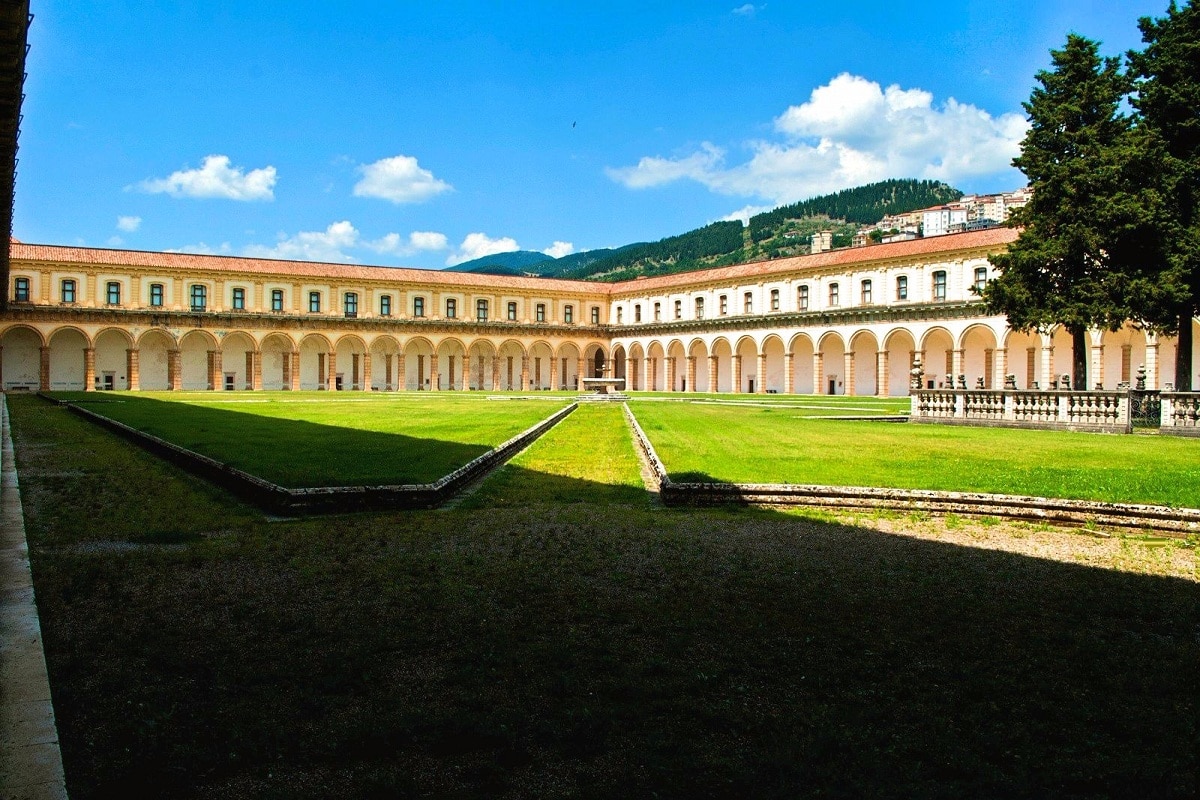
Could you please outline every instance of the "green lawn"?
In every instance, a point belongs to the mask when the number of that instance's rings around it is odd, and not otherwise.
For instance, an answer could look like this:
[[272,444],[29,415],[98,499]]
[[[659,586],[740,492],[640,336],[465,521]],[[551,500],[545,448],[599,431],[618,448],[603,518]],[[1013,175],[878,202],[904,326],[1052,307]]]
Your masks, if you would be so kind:
[[[582,496],[632,499],[633,463],[617,443],[622,424],[611,408],[581,409],[521,461],[536,481],[561,468],[573,491],[552,498],[509,483],[518,496],[511,505],[270,522],[230,497],[62,409],[29,396],[9,398],[41,622],[69,791],[73,798],[549,797],[790,798],[807,795],[855,797],[1190,797],[1196,784],[1196,690],[1200,588],[1192,578],[1165,577],[1163,551],[1194,556],[1194,542],[1145,543],[1016,528],[1033,553],[1057,542],[1060,560],[976,547],[757,510],[666,510],[639,502],[575,502]],[[598,472],[558,457],[574,451],[606,453]]]
[[78,402],[90,410],[287,487],[406,484],[430,483],[550,415],[566,403],[566,399],[490,401],[483,397],[451,393],[372,394],[346,393],[335,395],[323,392],[214,394],[206,393],[56,393],[54,397]]
[[742,407],[774,407],[795,409],[804,416],[864,416],[909,415],[911,406],[909,397],[891,397],[807,395],[767,394],[693,393],[637,392],[630,395],[637,400],[660,401],[671,401],[680,403],[715,404]]
[[1160,436],[1116,435],[811,419],[798,409],[636,402],[631,406],[674,481],[707,480],[747,483],[791,483],[972,491],[1200,507],[1200,441]]

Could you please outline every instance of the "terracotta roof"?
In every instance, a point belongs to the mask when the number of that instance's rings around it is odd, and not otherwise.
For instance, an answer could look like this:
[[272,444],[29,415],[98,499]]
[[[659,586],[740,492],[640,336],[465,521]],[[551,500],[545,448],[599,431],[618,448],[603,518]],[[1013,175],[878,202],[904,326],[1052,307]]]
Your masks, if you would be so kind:
[[12,259],[24,260],[185,270],[205,270],[336,279],[340,281],[375,281],[406,282],[487,288],[574,292],[605,295],[637,295],[670,288],[762,277],[972,249],[997,249],[1015,240],[1018,232],[1009,228],[992,228],[983,230],[853,248],[838,249],[816,254],[612,283],[557,279],[501,276],[431,270],[221,256],[12,243]]
[[308,276],[319,278],[332,278],[341,281],[373,281],[406,282],[476,287],[494,289],[539,289],[547,291],[578,292],[593,294],[608,294],[605,285],[587,281],[488,275],[423,269],[364,266],[333,263],[294,261],[227,256],[13,243],[12,259],[183,270],[200,270],[260,273],[266,275]]
[[743,264],[707,270],[634,280],[614,284],[613,293],[622,295],[639,294],[671,287],[737,280],[895,259],[901,259],[978,248],[997,249],[1017,239],[1017,230],[1002,227],[860,247],[832,250],[817,254]]

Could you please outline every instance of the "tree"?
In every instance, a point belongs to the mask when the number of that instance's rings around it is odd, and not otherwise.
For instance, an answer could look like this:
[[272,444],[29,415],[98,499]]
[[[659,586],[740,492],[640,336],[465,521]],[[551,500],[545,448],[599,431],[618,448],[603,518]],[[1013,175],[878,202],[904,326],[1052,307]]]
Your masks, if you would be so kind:
[[1130,85],[1116,58],[1100,58],[1097,42],[1071,33],[1063,50],[1051,51],[1052,68],[1036,74],[1038,85],[1024,105],[1031,125],[1012,164],[1025,174],[1033,191],[1029,204],[1014,213],[1008,224],[1022,229],[1016,241],[1005,252],[989,258],[1001,273],[982,292],[989,313],[1006,315],[1012,329],[1045,332],[1057,325],[1063,325],[1072,337],[1074,385],[1087,387],[1087,329],[1097,326],[1118,329],[1131,315],[1132,307],[1121,288],[1127,276],[1116,263],[1123,252],[1111,231],[1126,228],[1130,222],[1119,218],[1139,209],[1126,201],[1132,120],[1119,109]]
[[1134,80],[1132,104],[1141,113],[1138,123],[1143,151],[1154,167],[1139,172],[1147,195],[1161,197],[1156,241],[1161,255],[1161,270],[1157,283],[1160,289],[1147,315],[1149,323],[1162,332],[1178,334],[1175,371],[1177,389],[1190,392],[1192,385],[1193,318],[1200,309],[1200,115],[1200,9],[1190,0],[1180,9],[1173,1],[1163,19],[1142,18],[1138,23],[1146,49],[1129,53],[1130,71]]

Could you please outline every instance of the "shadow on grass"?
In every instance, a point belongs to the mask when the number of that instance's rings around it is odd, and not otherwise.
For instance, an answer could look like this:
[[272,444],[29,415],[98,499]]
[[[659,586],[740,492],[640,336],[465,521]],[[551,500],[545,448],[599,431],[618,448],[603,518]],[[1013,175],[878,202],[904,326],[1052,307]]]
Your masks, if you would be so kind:
[[[69,785],[73,797],[658,796],[662,797],[927,796],[1190,796],[1196,781],[1196,681],[1200,592],[1191,581],[1123,573],[906,537],[757,510],[666,510],[619,504],[528,502],[508,508],[352,516],[274,525],[237,521],[226,536],[171,549],[83,550],[67,546],[74,532],[48,529],[39,513],[30,528],[35,575]],[[19,462],[34,505],[71,504],[97,481],[132,481],[117,503],[139,507],[142,453],[126,453],[122,475],[80,474],[74,494],[40,487],[41,478],[76,447],[121,451],[129,447],[74,419],[34,428],[26,405],[13,404]],[[551,496],[610,498],[610,487],[561,478]],[[196,493],[189,502],[219,515],[226,506],[218,493]],[[182,499],[193,483],[185,475],[160,476]]]

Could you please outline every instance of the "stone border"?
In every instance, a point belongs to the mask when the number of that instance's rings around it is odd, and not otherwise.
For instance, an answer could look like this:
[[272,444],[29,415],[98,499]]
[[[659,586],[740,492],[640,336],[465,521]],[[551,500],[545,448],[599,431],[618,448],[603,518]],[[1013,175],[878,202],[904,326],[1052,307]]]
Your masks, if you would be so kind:
[[83,408],[72,402],[58,400],[39,392],[40,396],[108,430],[189,472],[211,481],[267,511],[279,514],[307,514],[388,509],[426,509],[439,507],[464,486],[487,473],[530,444],[577,408],[577,403],[573,403],[432,483],[422,484],[378,485],[287,488]]
[[775,506],[806,506],[828,508],[913,510],[1011,518],[1077,526],[1090,525],[1151,530],[1179,535],[1200,533],[1200,509],[1000,494],[844,486],[777,484],[679,483],[671,481],[663,464],[630,408],[626,405],[625,410],[635,433],[635,438],[649,462],[658,481],[661,500],[666,506],[708,506],[732,504]]
[[67,794],[58,736],[28,556],[23,513],[12,445],[6,399],[0,394],[0,436],[2,440],[0,477],[2,504],[0,515],[0,688],[0,794],[5,798],[66,799]]

